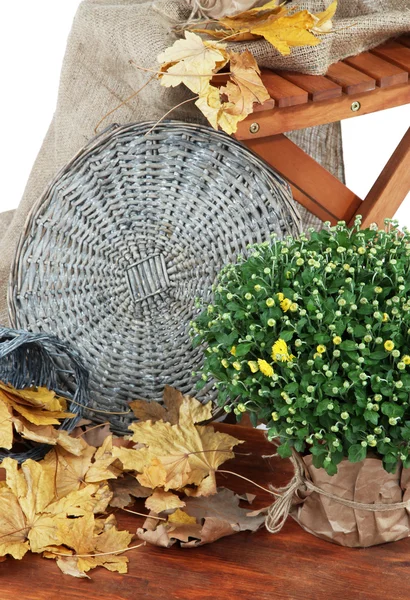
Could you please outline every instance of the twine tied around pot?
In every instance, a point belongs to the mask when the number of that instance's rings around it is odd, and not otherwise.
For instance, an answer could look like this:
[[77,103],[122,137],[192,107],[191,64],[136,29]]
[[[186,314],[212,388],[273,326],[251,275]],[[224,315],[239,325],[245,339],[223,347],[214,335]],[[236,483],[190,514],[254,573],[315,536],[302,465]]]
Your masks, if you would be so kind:
[[[372,512],[386,512],[401,509],[410,508],[410,498],[408,501],[388,504],[380,503],[363,503],[350,500],[343,498],[324,490],[313,483],[310,479],[306,477],[304,463],[301,457],[293,450],[290,459],[294,468],[294,476],[286,486],[279,488],[270,487],[272,493],[278,497],[273,504],[269,507],[265,523],[267,530],[271,533],[278,533],[284,525],[294,502],[294,497],[297,496],[299,491],[305,494],[308,492],[315,492],[340,504],[356,510],[362,510]],[[279,456],[277,453],[263,458],[268,458]]]

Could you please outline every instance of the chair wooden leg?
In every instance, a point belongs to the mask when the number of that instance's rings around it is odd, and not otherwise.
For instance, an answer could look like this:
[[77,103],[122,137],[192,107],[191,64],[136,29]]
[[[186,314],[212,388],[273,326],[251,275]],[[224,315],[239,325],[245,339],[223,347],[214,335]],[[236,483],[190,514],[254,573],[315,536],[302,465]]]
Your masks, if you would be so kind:
[[253,151],[262,158],[290,183],[295,200],[323,221],[329,220],[334,223],[340,220],[350,221],[362,204],[362,200],[283,134],[278,134],[271,137],[248,139],[243,142]]
[[[410,127],[395,151],[387,163],[385,167],[366,197],[357,209],[357,214],[363,215],[362,227],[366,227],[375,222],[382,227],[384,218],[392,218],[410,190]],[[351,221],[355,220],[353,215]]]

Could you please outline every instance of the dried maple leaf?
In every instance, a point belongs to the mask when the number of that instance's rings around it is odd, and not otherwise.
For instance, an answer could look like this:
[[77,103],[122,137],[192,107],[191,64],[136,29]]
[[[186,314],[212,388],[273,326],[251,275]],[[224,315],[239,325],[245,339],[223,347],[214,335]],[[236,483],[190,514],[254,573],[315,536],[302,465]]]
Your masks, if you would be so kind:
[[228,54],[223,45],[212,42],[204,41],[198,36],[186,30],[185,35],[185,39],[177,40],[174,44],[159,55],[157,59],[161,64],[160,73],[159,77],[162,85],[166,87],[174,87],[183,82],[194,93],[200,94],[207,85],[215,72],[222,68],[228,61]]
[[237,130],[237,126],[240,121],[246,118],[247,114],[237,115],[232,114],[235,106],[233,103],[225,102],[221,102],[220,90],[209,84],[207,90],[196,100],[195,104],[208,120],[212,127],[217,130],[220,128],[228,134],[232,134]]
[[0,382],[0,448],[12,449],[14,440],[13,429],[23,438],[40,443],[46,443],[51,445],[60,444],[78,454],[81,450],[79,442],[68,438],[68,434],[64,431],[58,432],[52,425],[60,425],[60,420],[75,417],[75,415],[67,412],[67,399],[57,396],[54,392],[41,387],[37,388],[16,389],[12,386]]
[[20,434],[22,438],[30,440],[39,443],[46,444],[51,446],[58,445],[65,449],[72,454],[79,456],[82,452],[85,444],[81,439],[70,436],[67,431],[55,429],[52,425],[34,425],[22,417],[18,418],[14,417],[12,420],[16,431]]
[[316,15],[312,14],[308,10],[295,11],[290,8],[279,6],[273,1],[259,7],[231,16],[222,18],[212,23],[210,28],[192,27],[191,31],[208,35],[208,36],[232,42],[252,40],[260,38],[264,38],[276,48],[282,55],[289,55],[291,46],[314,46],[320,43],[320,39],[316,38],[313,33],[319,34],[329,32],[332,26],[331,21],[337,6],[338,1],[334,0],[326,10]]
[[[209,495],[216,490],[215,477],[215,472],[221,463],[233,457],[232,448],[241,442],[231,436],[217,432],[211,427],[195,425],[195,419],[199,418],[197,408],[197,401],[186,397],[180,407],[178,424],[174,425],[160,421],[153,424],[149,422],[139,422],[131,424],[130,428],[133,432],[132,440],[145,446],[137,450],[114,449],[114,452],[129,469],[132,465],[132,459],[135,459],[134,470],[140,473],[137,478],[142,485],[153,488],[164,487],[165,491],[172,489],[178,490],[188,485],[198,485],[208,477],[210,482],[203,488]],[[130,457],[131,461],[127,462],[125,457]],[[200,415],[205,412],[201,408]]]
[[[65,529],[63,533],[64,545],[75,552],[72,556],[63,557],[53,554],[53,548],[48,548],[47,557],[57,559],[57,564],[63,573],[78,577],[88,577],[86,573],[96,567],[101,566],[111,571],[126,573],[127,569],[128,558],[122,555],[113,554],[122,552],[128,548],[133,536],[127,531],[119,531],[115,526],[112,515],[104,522],[102,530],[99,523],[91,513],[81,518],[73,520],[71,526]],[[59,550],[59,554],[65,553]]]
[[111,479],[115,479],[122,471],[115,466],[116,457],[113,453],[112,435],[106,437],[101,447],[97,449],[92,446],[89,446],[82,440],[83,448],[81,454],[76,456],[62,448],[57,447],[49,452],[44,459],[43,463],[49,467],[53,473],[55,490],[57,497],[65,496],[72,491],[78,490],[90,483],[100,483]]
[[220,92],[227,95],[229,102],[234,105],[229,111],[231,114],[240,115],[249,115],[253,110],[253,106],[255,102],[262,104],[271,97],[262,82],[259,68],[255,59],[248,50],[240,54],[232,52],[230,55],[230,79],[227,83],[226,87],[221,87]]
[[312,15],[307,11],[301,11],[292,15],[280,17],[274,16],[259,24],[250,26],[250,33],[264,38],[276,48],[281,54],[286,55],[290,54],[290,47],[295,46],[314,46],[319,44],[321,41],[308,31],[314,27],[315,21]]
[[135,498],[148,498],[152,493],[152,489],[143,486],[133,477],[127,475],[116,480],[110,481],[110,487],[113,493],[113,496],[110,502],[110,506],[120,508],[124,508],[133,503]]
[[250,516],[249,511],[239,507],[239,497],[230,490],[221,487],[216,494],[209,498],[194,498],[188,499],[183,511],[179,509],[169,516],[166,523],[152,518],[146,520],[142,528],[137,529],[137,534],[140,539],[152,544],[165,547],[171,547],[178,539],[183,547],[194,547],[212,542],[223,537],[245,530],[256,531],[264,523],[265,515],[257,514]]
[[154,491],[150,497],[146,500],[145,504],[146,508],[153,512],[158,514],[165,511],[178,509],[185,506],[185,502],[179,498],[176,494],[159,489]]
[[333,0],[333,1],[326,10],[320,13],[313,15],[315,22],[314,26],[312,29],[313,32],[318,34],[323,33],[329,33],[332,28],[332,19],[336,11],[337,7],[337,0]]
[[12,418],[13,414],[10,406],[0,400],[0,447],[9,450],[13,447],[13,425]]
[[156,401],[138,400],[130,402],[130,407],[138,420],[143,421],[147,420],[154,422],[160,420],[174,424],[179,423],[180,413],[180,408],[184,400],[187,399],[189,403],[190,419],[195,423],[207,421],[212,418],[212,409],[210,403],[205,405],[188,395],[184,395],[178,390],[169,385],[165,385],[163,395],[163,405]]

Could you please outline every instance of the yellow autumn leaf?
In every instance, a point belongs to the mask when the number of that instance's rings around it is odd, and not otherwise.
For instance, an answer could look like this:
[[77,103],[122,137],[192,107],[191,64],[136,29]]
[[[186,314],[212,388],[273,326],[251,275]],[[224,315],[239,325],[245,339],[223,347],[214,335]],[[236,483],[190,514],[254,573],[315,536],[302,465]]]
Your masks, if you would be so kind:
[[219,90],[213,86],[209,85],[205,93],[199,97],[195,104],[208,120],[212,127],[217,130],[219,127],[228,134],[232,134],[236,131],[238,123],[248,115],[235,115],[230,113],[228,109],[234,110],[234,104],[228,102],[222,103]]
[[185,502],[179,498],[176,494],[170,492],[166,492],[163,490],[159,489],[154,491],[152,495],[145,501],[145,505],[147,509],[157,514],[168,510],[181,508],[185,506]]
[[288,55],[292,46],[314,46],[320,43],[320,39],[316,38],[313,34],[319,34],[331,31],[332,25],[331,20],[335,13],[337,6],[337,0],[333,0],[326,10],[315,15],[306,10],[297,11],[282,5],[278,7],[274,0],[264,5],[206,24],[206,27],[201,27],[201,23],[190,28],[191,31],[231,42],[248,41],[260,38],[264,38],[276,48],[282,55]]
[[190,517],[187,513],[183,511],[178,508],[177,510],[168,517],[168,522],[174,524],[196,524],[197,522],[195,517]]
[[251,25],[249,29],[252,34],[260,36],[264,38],[276,48],[281,54],[286,55],[290,54],[290,47],[295,46],[314,46],[319,44],[321,41],[308,31],[314,27],[315,21],[312,15],[307,11],[301,11],[292,15],[277,18],[273,17],[257,25]]
[[320,13],[314,14],[313,15],[315,22],[314,26],[311,30],[315,33],[327,33],[331,31],[332,27],[332,19],[336,11],[337,7],[337,0],[333,0],[326,10]]
[[72,491],[78,490],[90,483],[100,483],[117,477],[120,472],[113,464],[117,459],[113,452],[112,440],[112,436],[108,436],[104,441],[102,446],[98,449],[92,446],[84,444],[82,451],[78,456],[71,453],[63,448],[57,448],[50,451],[42,462],[42,464],[46,465],[53,471],[55,493],[59,497],[65,496]]
[[157,60],[161,65],[160,69],[161,73],[159,76],[161,84],[166,87],[175,87],[183,82],[193,93],[200,94],[204,90],[215,72],[222,68],[228,61],[228,54],[223,45],[214,42],[204,41],[198,36],[191,32],[185,31],[185,39],[177,40],[174,44],[163,52],[159,54]]
[[[104,522],[102,528],[92,514],[88,514],[83,517],[73,520],[72,525],[64,527],[63,536],[65,546],[75,551],[73,555],[68,557],[54,556],[57,560],[57,564],[63,572],[78,577],[84,577],[85,573],[96,567],[101,566],[111,571],[126,573],[127,569],[128,558],[114,553],[120,553],[127,549],[133,537],[128,531],[118,531],[111,516]],[[53,557],[51,547],[48,556]]]
[[81,438],[74,438],[69,435],[67,431],[55,429],[52,425],[34,425],[22,417],[20,418],[14,417],[13,422],[16,432],[20,434],[22,438],[30,440],[39,443],[53,446],[58,444],[64,448],[69,452],[76,455],[80,455],[86,445]]
[[[143,475],[138,475],[138,481],[143,485],[149,487],[164,487],[165,491],[172,489],[181,489],[190,484],[199,485],[204,478],[211,477],[213,483],[206,488],[210,494],[216,487],[214,479],[216,470],[220,464],[233,457],[232,448],[241,442],[231,436],[214,431],[212,427],[195,425],[192,420],[190,406],[192,399],[184,398],[180,411],[179,423],[174,425],[160,421],[153,424],[149,422],[140,422],[131,424],[130,428],[133,432],[132,440],[140,444],[144,444],[145,448],[134,451],[137,456],[144,457],[142,462],[149,466],[144,468]],[[135,464],[141,465],[139,458]]]
[[3,448],[9,450],[12,448],[13,442],[13,432],[12,411],[10,406],[3,402],[0,397],[0,448]]

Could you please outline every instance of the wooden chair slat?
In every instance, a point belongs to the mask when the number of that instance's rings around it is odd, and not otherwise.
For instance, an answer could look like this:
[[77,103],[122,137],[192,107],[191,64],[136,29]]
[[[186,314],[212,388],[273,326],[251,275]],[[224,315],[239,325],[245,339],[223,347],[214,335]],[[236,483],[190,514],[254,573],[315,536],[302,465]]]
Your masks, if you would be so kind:
[[343,62],[353,67],[374,78],[378,86],[383,88],[408,82],[408,72],[369,52],[365,52],[354,57],[347,58]]
[[372,50],[371,53],[381,58],[410,73],[410,47],[407,47],[395,41],[391,41],[379,47]]
[[370,91],[375,89],[376,83],[375,79],[360,71],[342,62],[331,65],[331,66],[326,74],[326,77],[341,86],[344,93],[350,95]]
[[310,100],[314,102],[333,99],[342,96],[342,88],[336,83],[323,76],[313,75],[308,75],[287,71],[281,71],[280,74],[284,78],[307,92]]
[[[260,112],[256,115],[252,114],[238,124],[238,128],[235,137],[241,140],[258,137],[270,136],[290,131],[356,117],[362,115],[410,103],[410,83],[398,86],[383,88],[378,87],[372,92],[366,92],[353,96],[344,94],[340,97],[326,102],[311,102],[301,105],[282,108],[275,108],[271,111]],[[353,101],[360,103],[359,111],[352,110]],[[259,128],[249,127],[254,123],[258,124]]]
[[271,98],[262,104],[255,103],[253,107],[253,113],[256,113],[268,110],[272,110],[275,106],[275,100]]
[[284,177],[291,185],[295,199],[322,219],[334,222],[343,219],[349,221],[356,212],[361,203],[361,199],[357,196],[335,177],[327,171],[305,152],[282,134],[264,138],[247,139],[245,143],[248,147],[261,157]]
[[375,221],[381,227],[385,218],[392,218],[410,190],[410,171],[409,167],[410,159],[410,127],[386,165],[370,191],[361,204],[358,212],[363,216],[362,226],[365,227]]
[[308,100],[308,93],[291,82],[285,79],[275,72],[263,69],[261,73],[262,80],[270,95],[275,101],[276,107],[284,107],[297,105],[306,103]]

